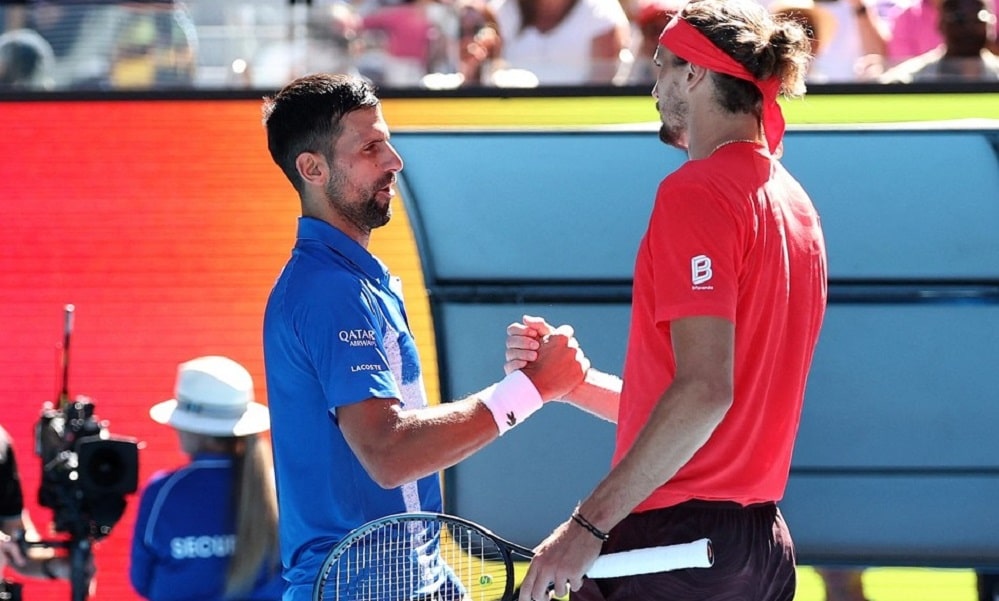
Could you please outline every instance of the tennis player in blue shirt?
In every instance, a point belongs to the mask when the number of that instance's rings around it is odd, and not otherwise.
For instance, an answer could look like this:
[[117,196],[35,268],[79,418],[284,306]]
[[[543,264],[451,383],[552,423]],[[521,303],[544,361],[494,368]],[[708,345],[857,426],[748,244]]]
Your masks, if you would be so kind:
[[589,364],[567,328],[544,340],[539,352],[548,369],[533,363],[483,391],[456,402],[428,407],[416,345],[407,320],[400,282],[367,248],[373,230],[389,222],[396,181],[404,163],[390,143],[390,134],[371,83],[350,76],[318,74],[293,81],[265,101],[263,112],[270,154],[299,194],[302,211],[295,246],[268,299],[263,325],[264,353],[280,513],[281,550],[287,600],[308,600],[325,553],[355,527],[380,516],[407,511],[441,511],[442,503],[438,472],[475,452],[541,407],[544,401],[561,397],[582,380]]

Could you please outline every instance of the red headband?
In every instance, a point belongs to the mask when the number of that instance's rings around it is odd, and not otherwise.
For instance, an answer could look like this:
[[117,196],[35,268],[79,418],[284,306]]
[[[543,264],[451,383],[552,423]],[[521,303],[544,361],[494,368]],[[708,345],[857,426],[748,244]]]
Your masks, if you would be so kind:
[[752,83],[761,91],[763,98],[762,122],[770,153],[775,153],[781,141],[785,128],[785,123],[780,106],[777,101],[781,83],[776,76],[762,81],[758,80],[734,59],[716,46],[695,27],[677,15],[668,24],[659,37],[659,44],[687,62],[699,65],[710,70],[732,76]]

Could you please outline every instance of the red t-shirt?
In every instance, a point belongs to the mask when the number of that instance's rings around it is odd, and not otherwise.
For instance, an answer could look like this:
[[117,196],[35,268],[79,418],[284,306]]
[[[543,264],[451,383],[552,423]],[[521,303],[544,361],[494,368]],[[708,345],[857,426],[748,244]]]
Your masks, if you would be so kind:
[[818,216],[807,194],[793,177],[763,149],[746,143],[725,145],[706,159],[689,161],[660,184],[651,218],[637,255],[634,280],[632,317],[624,371],[614,464],[626,453],[675,375],[675,363],[670,337],[670,321],[686,317],[715,316],[735,323],[734,403],[706,444],[675,475],[635,509],[641,511],[670,506],[690,499],[725,500],[744,504],[779,500],[784,492],[801,411],[806,380],[825,309],[827,288],[825,248]]

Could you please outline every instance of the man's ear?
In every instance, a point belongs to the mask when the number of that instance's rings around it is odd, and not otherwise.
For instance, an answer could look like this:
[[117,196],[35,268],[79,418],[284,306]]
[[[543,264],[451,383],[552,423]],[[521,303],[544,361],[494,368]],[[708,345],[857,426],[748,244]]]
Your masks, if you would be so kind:
[[318,153],[306,151],[299,154],[296,158],[295,164],[298,172],[305,182],[314,185],[323,185],[328,174],[329,166],[324,156]]
[[704,81],[708,77],[709,71],[703,67],[689,62],[686,67],[685,79],[688,89],[692,89]]

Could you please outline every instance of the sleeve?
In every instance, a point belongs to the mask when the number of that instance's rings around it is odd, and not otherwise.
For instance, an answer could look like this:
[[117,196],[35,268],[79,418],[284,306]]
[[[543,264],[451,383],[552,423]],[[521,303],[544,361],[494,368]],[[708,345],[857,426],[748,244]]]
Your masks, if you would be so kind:
[[716,190],[691,182],[673,183],[668,177],[660,186],[650,222],[648,240],[652,258],[656,322],[663,323],[684,317],[711,316],[735,321],[741,259],[740,226],[731,206]]
[[310,291],[298,297],[304,299],[293,317],[297,335],[310,359],[327,401],[327,408],[333,411],[338,407],[372,398],[390,398],[401,399],[401,393],[392,371],[385,348],[386,320],[376,300],[361,281],[341,275],[325,283],[315,282]]
[[159,561],[155,548],[150,544],[151,538],[151,529],[155,526],[151,522],[152,512],[158,492],[161,488],[157,482],[158,478],[154,477],[147,486],[141,496],[134,526],[131,544],[129,576],[132,587],[142,598],[149,598],[151,592],[157,565]]
[[20,519],[24,507],[22,490],[12,441],[6,431],[0,428],[0,521]]

